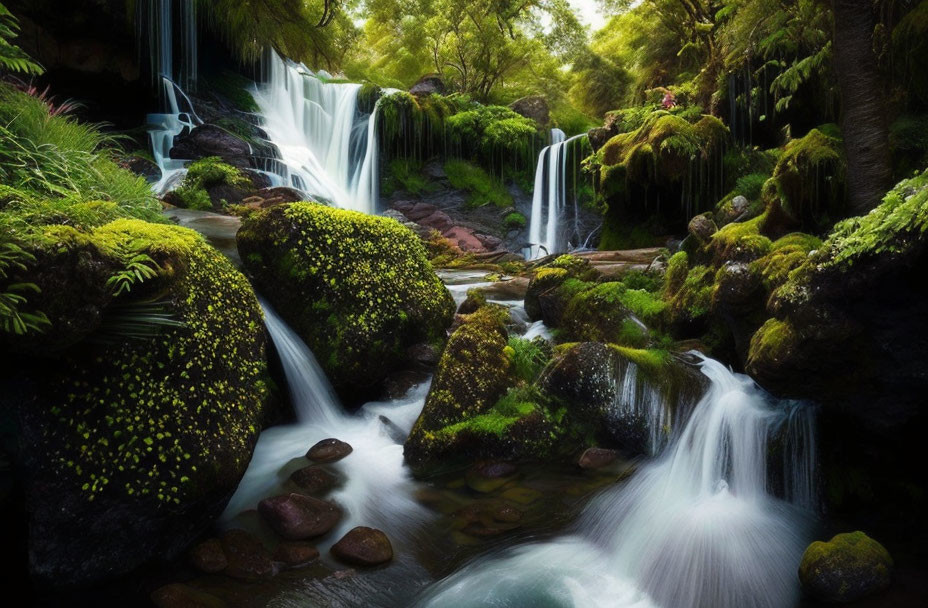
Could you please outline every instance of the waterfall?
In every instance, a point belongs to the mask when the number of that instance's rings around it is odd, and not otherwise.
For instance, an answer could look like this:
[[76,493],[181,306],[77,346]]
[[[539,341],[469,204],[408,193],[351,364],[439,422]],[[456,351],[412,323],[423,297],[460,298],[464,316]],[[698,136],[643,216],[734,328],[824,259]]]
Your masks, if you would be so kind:
[[302,65],[283,60],[271,52],[267,67],[267,82],[257,88],[255,98],[264,121],[263,126],[279,155],[264,167],[279,178],[278,185],[287,185],[340,207],[370,213],[376,212],[378,187],[377,178],[376,109],[369,115],[360,111],[358,105],[359,84],[326,82],[323,74],[315,75]]
[[613,426],[627,427],[631,425],[637,427],[630,435],[640,428],[644,441],[643,450],[653,455],[659,452],[667,444],[673,424],[674,407],[660,391],[652,383],[639,381],[638,366],[633,362],[627,362],[623,373],[613,379],[616,388],[612,407],[608,413]]
[[643,467],[625,484],[618,484],[598,496],[581,517],[572,536],[542,543],[527,544],[502,553],[493,559],[480,559],[436,585],[422,599],[423,606],[519,606],[526,605],[691,608],[778,608],[796,605],[800,597],[796,570],[807,541],[812,512],[803,509],[805,496],[774,497],[768,490],[768,438],[778,432],[787,432],[786,445],[796,446],[782,462],[791,469],[785,476],[793,487],[813,488],[813,427],[809,417],[797,415],[801,405],[776,403],[747,376],[733,374],[719,362],[703,359],[700,370],[710,381],[709,390],[694,408],[688,421],[658,460]]
[[286,379],[292,402],[299,424],[310,423],[332,425],[341,420],[343,413],[335,392],[311,351],[293,330],[284,323],[267,303],[262,301],[261,305],[265,316],[265,323],[270,337],[278,352]]
[[[176,136],[203,123],[195,114],[192,102],[177,82],[189,90],[196,86],[198,69],[196,11],[196,0],[148,0],[138,4],[137,21],[140,39],[147,39],[151,73],[162,104],[162,112],[149,114],[147,120],[153,157],[161,172],[161,177],[152,187],[160,196],[175,186],[185,173],[185,161],[170,159],[170,152]],[[175,41],[175,5],[178,9],[179,35]],[[180,52],[175,56],[175,43]],[[175,71],[175,60],[179,65]]]
[[[586,135],[582,134],[567,139],[563,131],[555,128],[550,133],[551,144],[540,152],[536,168],[529,236],[529,246],[525,250],[526,259],[533,259],[562,251],[566,245],[561,237],[561,224],[568,205],[567,196],[567,144]],[[544,224],[544,234],[541,233]]]

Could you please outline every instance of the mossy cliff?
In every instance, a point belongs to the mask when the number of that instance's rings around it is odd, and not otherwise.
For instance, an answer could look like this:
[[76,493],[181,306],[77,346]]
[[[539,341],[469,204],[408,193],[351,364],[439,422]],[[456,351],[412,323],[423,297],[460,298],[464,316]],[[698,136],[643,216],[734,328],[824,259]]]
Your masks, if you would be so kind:
[[388,373],[408,362],[407,348],[419,342],[441,343],[454,315],[454,300],[430,266],[419,238],[395,220],[327,207],[316,203],[297,203],[275,207],[246,219],[238,235],[238,245],[245,267],[260,291],[309,345],[336,389],[349,400],[370,397]]
[[16,384],[30,386],[31,400],[20,404],[20,458],[26,474],[31,570],[38,580],[57,586],[81,584],[127,572],[149,561],[175,557],[218,516],[246,469],[262,423],[268,391],[262,314],[250,285],[228,260],[188,229],[122,218],[90,230],[48,225],[30,246],[35,258],[17,273],[42,289],[30,303],[46,312],[49,324],[39,336],[6,336],[7,347],[20,357],[10,364],[21,370]]

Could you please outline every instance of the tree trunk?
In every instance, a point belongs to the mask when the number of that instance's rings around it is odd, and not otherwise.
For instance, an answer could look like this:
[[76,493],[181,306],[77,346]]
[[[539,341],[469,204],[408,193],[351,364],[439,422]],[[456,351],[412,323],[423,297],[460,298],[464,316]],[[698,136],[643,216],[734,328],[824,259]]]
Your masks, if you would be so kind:
[[847,159],[847,200],[852,211],[857,214],[864,214],[877,205],[890,186],[891,176],[884,87],[872,48],[872,35],[875,24],[869,0],[833,0],[834,24],[834,64],[841,95],[841,121]]

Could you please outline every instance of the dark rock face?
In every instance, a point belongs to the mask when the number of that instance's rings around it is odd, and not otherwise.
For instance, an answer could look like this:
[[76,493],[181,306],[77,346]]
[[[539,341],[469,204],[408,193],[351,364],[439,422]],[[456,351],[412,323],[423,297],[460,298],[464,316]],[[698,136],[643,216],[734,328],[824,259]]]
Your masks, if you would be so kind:
[[373,566],[388,562],[393,558],[393,549],[388,537],[381,530],[365,527],[356,527],[350,531],[331,548],[332,554],[338,559],[351,565],[364,566]]
[[235,529],[225,532],[221,538],[222,547],[227,558],[228,565],[224,572],[228,576],[247,581],[255,581],[270,578],[276,573],[269,553],[260,540],[244,530]]
[[332,474],[320,467],[316,466],[309,466],[298,470],[291,474],[290,480],[302,490],[310,494],[323,494],[335,486],[337,482],[337,478]]
[[510,104],[510,108],[517,113],[534,121],[539,129],[544,129],[550,124],[550,116],[549,107],[546,99],[542,96],[535,95],[524,97]]
[[319,551],[309,543],[296,541],[286,541],[279,544],[275,549],[273,555],[273,560],[291,568],[301,566],[313,561],[319,557]]
[[441,77],[436,74],[429,74],[421,77],[410,89],[409,93],[416,96],[427,96],[433,94],[444,94],[446,90],[446,86]]
[[299,494],[288,494],[265,499],[258,504],[258,512],[275,532],[284,539],[293,540],[301,540],[320,536],[331,530],[341,518],[341,510],[331,503]]
[[214,538],[206,540],[193,548],[190,552],[190,560],[192,565],[200,571],[206,573],[215,573],[220,572],[227,567],[228,562],[220,541]]
[[816,541],[806,549],[799,567],[799,577],[804,590],[817,600],[833,603],[847,603],[884,590],[890,585],[893,567],[893,561],[887,550],[878,542],[859,531],[837,535],[827,542]]
[[349,455],[353,450],[351,446],[345,442],[332,438],[328,438],[320,441],[309,449],[306,455],[307,458],[318,463],[331,463],[342,459]]
[[177,136],[171,151],[171,158],[190,160],[196,160],[207,157],[217,156],[222,158],[227,163],[240,168],[249,168],[249,158],[251,150],[248,144],[229,132],[215,125],[205,124],[196,127],[191,132]]

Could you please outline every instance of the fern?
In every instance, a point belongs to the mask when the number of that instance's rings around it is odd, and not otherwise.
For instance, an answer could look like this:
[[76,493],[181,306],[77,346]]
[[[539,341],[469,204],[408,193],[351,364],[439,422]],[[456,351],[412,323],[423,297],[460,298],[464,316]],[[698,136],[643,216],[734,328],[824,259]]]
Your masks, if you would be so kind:
[[[41,312],[28,313],[21,310],[22,306],[28,302],[25,294],[31,292],[36,293],[40,292],[39,287],[33,283],[16,282],[0,287],[0,328],[3,332],[18,335],[25,335],[31,331],[42,332],[50,323],[45,314]],[[0,247],[0,284],[9,279],[15,270],[26,270],[25,262],[34,260],[34,256],[17,245],[11,242],[1,242]]]
[[31,59],[28,55],[10,41],[16,38],[19,33],[18,21],[2,3],[0,3],[0,71],[4,71],[32,75],[37,75],[43,72],[42,67]]
[[114,255],[120,262],[122,268],[110,277],[107,282],[107,286],[112,288],[114,296],[118,296],[123,293],[128,293],[134,285],[143,283],[145,280],[157,277],[160,266],[146,253],[142,250],[144,243],[137,239],[118,243],[114,247]]

